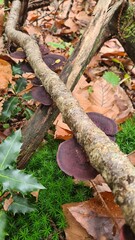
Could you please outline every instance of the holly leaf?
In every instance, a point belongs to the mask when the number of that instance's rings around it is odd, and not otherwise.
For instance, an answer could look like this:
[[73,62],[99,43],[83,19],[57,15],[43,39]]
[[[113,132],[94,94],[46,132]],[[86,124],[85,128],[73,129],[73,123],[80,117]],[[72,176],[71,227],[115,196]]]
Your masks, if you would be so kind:
[[13,75],[19,74],[17,75],[22,75],[23,72],[22,71],[20,64],[15,64],[17,65],[13,65],[12,68]]
[[112,84],[113,86],[117,86],[119,84],[120,80],[119,76],[114,73],[115,72],[107,71],[109,72],[105,72],[103,75],[103,78],[108,82]]
[[6,231],[5,233],[6,221],[6,216],[5,212],[1,210],[0,213],[0,240],[4,240],[5,239]]
[[25,78],[20,78],[16,81],[15,90],[16,88],[16,93],[18,93],[25,89],[27,84],[27,82]]
[[11,117],[12,113],[15,109],[19,101],[18,97],[12,97],[10,98],[6,101],[4,102],[3,107],[2,115],[0,117],[2,121],[3,119],[3,121]]
[[21,213],[25,214],[27,212],[31,212],[35,210],[34,208],[30,207],[30,205],[28,203],[27,199],[15,196],[13,199],[13,203],[9,206],[8,211],[12,211],[14,215],[17,213]]
[[31,175],[26,174],[24,173],[20,170],[15,170],[7,169],[5,170],[1,170],[0,173],[0,182],[3,186],[3,191],[7,190],[14,190],[19,191],[23,193],[31,192],[36,190],[39,189],[45,189],[45,187],[41,184],[38,183],[36,179]]
[[12,162],[16,161],[17,158],[19,154],[21,146],[22,146],[21,140],[22,136],[21,134],[21,130],[20,129],[18,130],[4,140],[2,144],[0,144],[0,170],[3,170],[7,168],[8,167],[10,167]]

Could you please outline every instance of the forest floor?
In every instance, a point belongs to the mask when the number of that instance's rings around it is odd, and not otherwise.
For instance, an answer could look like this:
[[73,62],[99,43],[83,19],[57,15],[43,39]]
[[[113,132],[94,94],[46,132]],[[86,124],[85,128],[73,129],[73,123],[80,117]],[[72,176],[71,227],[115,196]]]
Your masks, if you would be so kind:
[[[83,202],[90,199],[94,196],[90,183],[82,182],[76,182],[73,178],[68,176],[60,170],[56,162],[56,154],[60,142],[64,140],[72,137],[72,133],[66,124],[62,122],[60,114],[55,122],[55,130],[48,132],[54,135],[47,135],[40,148],[34,154],[25,170],[28,173],[32,173],[47,189],[41,190],[36,198],[36,203],[31,196],[29,198],[36,210],[25,215],[8,213],[7,240],[66,240],[64,229],[68,225],[62,209],[62,204],[77,202]],[[135,105],[135,70],[134,63],[130,60],[117,39],[112,39],[105,43],[97,54],[93,57],[79,81],[73,92],[85,112],[98,112],[112,119],[117,123],[119,131],[116,137],[116,141],[120,148],[124,153],[128,154],[135,150],[135,117],[133,116]],[[8,43],[3,35],[4,23],[4,11],[1,7],[0,16],[0,20],[2,29],[0,29],[0,72],[1,76],[0,81],[0,143],[14,131],[24,126],[26,122],[33,114],[40,104],[46,104],[46,100],[41,95],[41,84],[35,76],[33,71],[27,61],[25,54],[22,49],[12,43]],[[30,12],[22,30],[24,31],[36,40],[40,48],[45,63],[54,71],[60,74],[62,68],[66,61],[71,55],[77,43],[81,37],[87,24],[90,20],[96,1],[75,1],[67,0],[59,3],[55,0],[53,5]]]

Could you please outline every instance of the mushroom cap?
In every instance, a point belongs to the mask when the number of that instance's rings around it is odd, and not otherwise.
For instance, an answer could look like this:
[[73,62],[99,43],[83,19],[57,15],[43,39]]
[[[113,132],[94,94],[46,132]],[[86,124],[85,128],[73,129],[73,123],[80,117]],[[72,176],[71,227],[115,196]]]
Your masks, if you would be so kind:
[[[63,171],[67,174],[81,180],[88,180],[95,178],[98,173],[91,165],[89,160],[84,150],[83,149],[74,137],[72,139],[64,141],[64,142],[60,144],[58,149],[57,156],[57,161],[58,165],[62,171]],[[116,124],[113,120],[98,113],[92,112],[88,113],[87,113],[89,117],[101,130],[105,132],[112,141],[115,141],[115,133],[116,135],[118,129]]]
[[91,179],[95,178],[98,173],[90,164],[88,161],[88,158],[82,148],[77,142],[75,138],[72,138],[72,139],[64,141],[64,142],[60,144],[58,149],[57,156],[57,161],[58,165],[60,168],[62,170],[67,174],[74,177],[74,178],[82,180]]
[[111,136],[115,136],[118,130],[117,123],[116,125],[115,121],[99,113],[93,112],[88,112],[87,114],[90,119],[94,122],[96,126],[100,128],[106,135]]
[[50,106],[53,102],[50,96],[45,89],[44,86],[40,85],[36,85],[38,86],[32,88],[31,93],[31,94],[33,98],[41,103],[46,106]]

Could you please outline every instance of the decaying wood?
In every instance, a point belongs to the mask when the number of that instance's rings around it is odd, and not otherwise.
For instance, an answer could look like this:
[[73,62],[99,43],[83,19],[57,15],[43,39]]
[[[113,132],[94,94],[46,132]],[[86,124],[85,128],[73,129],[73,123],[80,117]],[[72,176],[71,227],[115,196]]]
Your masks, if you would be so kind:
[[[118,146],[114,143],[99,129],[93,123],[83,111],[79,105],[77,101],[72,95],[70,91],[61,80],[56,73],[52,72],[45,64],[42,59],[37,43],[28,36],[15,30],[16,25],[19,17],[19,11],[21,7],[21,2],[18,0],[14,0],[9,18],[7,22],[6,31],[8,38],[20,45],[25,51],[29,62],[34,70],[36,75],[42,82],[47,91],[51,96],[53,100],[62,114],[64,120],[69,126],[74,133],[78,141],[82,146],[85,150],[90,161],[93,166],[103,177],[114,193],[116,202],[119,204],[123,212],[126,221],[130,226],[135,234],[135,170],[133,166],[129,161],[126,155],[125,155],[120,151]],[[98,37],[101,30],[97,25],[97,30],[93,29],[97,18],[104,27],[109,20],[110,9],[114,7],[110,5],[115,2],[112,0],[108,0],[105,5],[105,0],[99,0],[96,8],[93,14],[95,14],[95,21],[91,22],[91,27],[94,32],[98,42]],[[123,1],[116,1],[114,5],[118,7]],[[86,42],[88,48],[94,43],[92,38],[90,44]],[[99,8],[99,11],[96,9]]]
[[48,6],[51,2],[51,0],[29,0],[28,12],[29,11],[30,11],[43,7]]
[[[93,56],[103,44],[111,35],[108,29],[108,25],[107,21],[103,26],[102,20],[101,23],[99,18],[95,19],[99,11],[99,8],[97,8],[91,19],[91,22],[89,23],[85,32],[78,44],[74,52],[67,62],[63,70],[60,75],[60,79],[65,83],[67,83],[68,88],[73,90],[74,87],[77,82],[82,74],[87,64]],[[28,122],[23,130],[23,144],[22,149],[20,155],[18,159],[18,168],[24,168],[29,160],[31,155],[32,155],[42,141],[45,134],[49,129],[51,124],[56,117],[58,113],[58,109],[53,108],[49,108],[45,106],[40,106],[37,110],[32,118]],[[108,15],[108,23],[110,19],[114,14],[115,10],[118,8],[116,4],[110,11]],[[101,31],[98,30],[101,29]]]
[[[117,38],[122,45],[125,50],[125,51],[133,62],[135,63],[135,3],[129,5],[128,3],[124,1],[123,7],[121,10],[121,7],[116,11],[109,25],[110,30],[112,34],[113,35]],[[122,13],[121,11],[122,9]],[[130,11],[130,15],[129,13]],[[119,15],[120,13],[120,17]],[[128,34],[126,33],[128,32]],[[127,37],[126,35],[127,34]]]

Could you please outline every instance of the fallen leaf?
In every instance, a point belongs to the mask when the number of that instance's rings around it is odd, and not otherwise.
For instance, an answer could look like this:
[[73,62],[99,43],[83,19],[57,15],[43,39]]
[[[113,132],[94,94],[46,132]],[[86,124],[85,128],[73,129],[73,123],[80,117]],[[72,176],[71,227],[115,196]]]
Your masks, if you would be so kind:
[[127,155],[131,163],[135,166],[135,151],[131,152],[131,153]]
[[[98,79],[89,83],[87,83],[86,79],[83,75],[80,79],[73,92],[73,96],[77,99],[80,105],[86,113],[87,112],[97,112],[102,114],[110,118],[115,120],[117,123],[121,123],[125,120],[132,114],[135,112],[134,110],[131,102],[125,91],[119,86],[113,86],[104,79],[102,77],[98,77]],[[54,123],[56,127],[57,134],[55,134],[56,139],[57,137],[61,139],[62,136],[64,136],[64,130],[62,135],[60,132],[61,137],[59,137],[59,130],[63,129],[67,130],[71,132],[68,126],[64,123],[63,122],[61,115],[59,115],[59,116]],[[92,91],[90,94],[88,91],[89,87],[92,87]],[[57,126],[59,127],[57,130]]]
[[11,65],[6,61],[2,59],[0,59],[0,89],[5,89],[7,88],[9,83],[11,83],[12,79],[12,72]]
[[30,193],[32,194],[31,195],[35,197],[36,198],[36,202],[38,202],[39,192],[40,191],[34,191]]
[[79,204],[77,203],[69,203],[71,204],[66,204],[62,205],[62,208],[68,225],[65,230],[66,240],[92,240],[94,239],[90,236],[89,235],[85,229],[77,222],[70,212],[69,209],[72,206],[76,206]]
[[[87,201],[78,204],[78,206],[74,206],[68,207],[69,210],[75,219],[80,223],[82,227],[84,227],[90,236],[93,236],[94,239],[101,239],[101,237],[106,237],[106,239],[118,240],[119,238],[119,232],[115,225],[113,220],[106,208],[104,207],[102,202],[101,201],[98,196],[97,196]],[[101,193],[101,195],[109,210],[112,214],[120,229],[125,222],[121,211],[121,210],[118,205],[115,204],[113,194],[108,192],[103,192],[105,193]]]
[[72,132],[64,129],[58,126],[57,125],[56,130],[54,136],[55,139],[60,139],[67,140],[73,137],[73,136]]
[[6,211],[8,211],[9,206],[13,203],[13,198],[11,196],[10,198],[5,200],[3,205],[3,209]]

